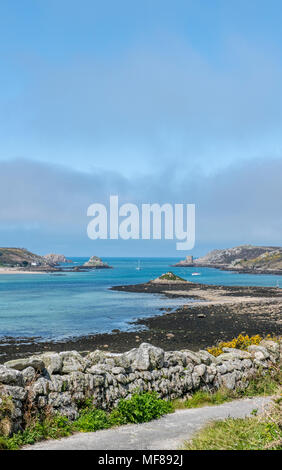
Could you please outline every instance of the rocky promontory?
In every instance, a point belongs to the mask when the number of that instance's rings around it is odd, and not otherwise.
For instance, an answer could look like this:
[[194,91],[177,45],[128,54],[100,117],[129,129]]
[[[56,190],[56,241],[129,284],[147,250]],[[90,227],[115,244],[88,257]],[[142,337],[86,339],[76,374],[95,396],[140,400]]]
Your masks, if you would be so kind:
[[65,263],[71,263],[72,261],[68,259],[63,255],[62,254],[58,254],[50,253],[51,254],[44,255],[43,258],[50,264],[55,266],[58,265]]
[[282,247],[262,246],[243,245],[227,249],[217,249],[211,251],[202,257],[194,259],[190,256],[185,259],[173,266],[184,267],[209,267],[246,273],[282,274]]
[[0,265],[1,269],[15,269],[19,271],[23,270],[26,271],[38,272],[43,271],[51,271],[55,270],[54,265],[50,263],[47,259],[39,255],[33,253],[24,248],[12,248],[6,247],[4,248],[0,248]]

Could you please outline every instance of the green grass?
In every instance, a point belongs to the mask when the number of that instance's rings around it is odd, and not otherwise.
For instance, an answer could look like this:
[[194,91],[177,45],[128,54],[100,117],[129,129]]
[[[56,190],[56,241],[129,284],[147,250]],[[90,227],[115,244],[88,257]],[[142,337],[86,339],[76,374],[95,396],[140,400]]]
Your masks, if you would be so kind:
[[184,401],[176,400],[173,401],[173,405],[174,409],[178,409],[197,408],[205,406],[218,405],[228,401],[232,400],[231,395],[228,390],[222,389],[214,393],[211,393],[203,391],[198,391],[193,394],[190,398]]
[[184,444],[184,449],[189,450],[263,450],[267,449],[278,450],[282,450],[282,422],[281,403],[276,403],[268,414],[263,416],[255,416],[243,419],[237,419],[229,418],[225,420],[212,423],[207,426],[197,433],[191,441]]
[[260,376],[251,380],[247,388],[243,389],[238,389],[234,391],[223,388],[213,393],[202,391],[201,390],[196,392],[188,399],[184,401],[182,400],[173,400],[173,408],[177,409],[196,408],[206,406],[219,405],[225,402],[237,399],[257,396],[272,395],[279,394],[281,381],[281,370],[273,370],[272,374],[268,373],[264,376]]

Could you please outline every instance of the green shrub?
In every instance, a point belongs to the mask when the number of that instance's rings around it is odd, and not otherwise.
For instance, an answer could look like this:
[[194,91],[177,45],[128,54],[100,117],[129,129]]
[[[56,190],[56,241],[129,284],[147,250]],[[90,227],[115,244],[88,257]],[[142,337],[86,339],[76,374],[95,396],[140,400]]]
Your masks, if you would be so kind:
[[117,412],[119,415],[121,420],[123,420],[129,423],[140,423],[149,421],[160,417],[165,414],[172,412],[173,408],[171,403],[159,398],[158,397],[156,392],[145,392],[143,393],[136,393],[129,399],[124,399],[120,400],[117,408]]
[[91,432],[96,431],[102,429],[110,428],[110,424],[107,413],[105,411],[92,408],[87,408],[82,410],[78,419],[74,422],[74,427],[77,431],[86,432]]
[[12,450],[17,449],[25,445],[30,445],[42,440],[51,439],[55,439],[68,436],[73,433],[73,423],[70,422],[67,417],[60,415],[53,415],[36,419],[25,428],[24,431],[13,434],[11,438],[7,439],[7,444],[8,448]]

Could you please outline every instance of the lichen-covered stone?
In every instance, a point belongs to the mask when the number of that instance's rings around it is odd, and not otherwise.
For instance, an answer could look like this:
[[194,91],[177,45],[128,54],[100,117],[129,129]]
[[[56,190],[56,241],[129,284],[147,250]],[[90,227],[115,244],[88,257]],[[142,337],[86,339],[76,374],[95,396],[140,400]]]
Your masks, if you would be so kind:
[[50,375],[56,374],[60,374],[62,372],[63,362],[63,358],[60,354],[52,352],[48,352],[41,354],[39,357],[43,362],[46,369]]
[[23,375],[18,370],[9,368],[3,365],[0,365],[0,384],[23,386]]
[[279,358],[280,351],[280,347],[279,343],[271,340],[262,340],[259,345],[263,347],[269,352],[277,359]]
[[86,363],[82,356],[77,352],[75,351],[70,351],[68,352],[62,352],[61,351],[60,356],[62,360],[62,373],[65,374],[69,374],[69,373],[78,371],[82,372],[84,371],[86,367]]
[[162,368],[164,361],[164,351],[160,348],[155,347],[147,343],[142,343],[133,355],[134,359],[131,365],[132,369],[143,370],[148,370],[156,368]]
[[4,364],[6,367],[14,369],[21,371],[27,368],[28,367],[32,367],[36,370],[41,371],[44,367],[44,362],[39,358],[35,356],[31,356],[31,357],[24,359],[18,359],[9,361]]
[[221,384],[228,389],[233,390],[235,389],[236,381],[236,373],[234,372],[230,373],[228,373],[223,375],[222,377]]
[[50,389],[50,381],[42,377],[40,377],[35,383],[31,385],[30,390],[35,398],[37,396],[40,395],[47,395]]
[[24,385],[30,384],[34,379],[35,381],[36,373],[36,372],[34,368],[29,366],[30,367],[28,367],[22,371],[22,373]]
[[189,363],[199,365],[201,364],[202,360],[197,354],[192,351],[186,349],[181,351],[184,355],[186,360],[187,365]]
[[197,352],[197,355],[201,360],[204,364],[209,365],[213,363],[216,363],[216,360],[214,356],[207,351],[203,350],[201,350]]
[[248,351],[257,359],[261,361],[263,361],[270,358],[270,354],[268,350],[262,346],[258,345],[252,345],[248,347]]
[[20,401],[20,402],[24,401],[27,397],[27,390],[24,388],[19,386],[5,385],[0,389],[0,395],[9,396],[16,400]]

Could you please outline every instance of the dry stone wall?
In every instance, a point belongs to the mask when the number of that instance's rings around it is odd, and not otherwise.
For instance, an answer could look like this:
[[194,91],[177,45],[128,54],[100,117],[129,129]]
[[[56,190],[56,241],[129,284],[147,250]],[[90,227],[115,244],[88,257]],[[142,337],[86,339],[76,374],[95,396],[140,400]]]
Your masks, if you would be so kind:
[[156,391],[160,397],[167,399],[183,398],[200,389],[214,391],[223,386],[232,389],[247,386],[250,379],[259,371],[266,371],[281,360],[281,344],[271,341],[263,341],[257,346],[249,346],[248,352],[224,347],[224,353],[216,357],[203,350],[196,353],[188,350],[166,352],[147,343],[142,343],[140,347],[121,354],[116,354],[97,350],[84,356],[75,351],[56,353],[46,353],[24,359],[10,361],[0,366],[0,406],[8,395],[14,403],[14,408],[10,433],[23,429],[25,410],[57,412],[67,416],[72,420],[78,418],[78,404],[89,397],[98,408],[109,410],[116,406],[120,399],[130,397],[134,391]]

